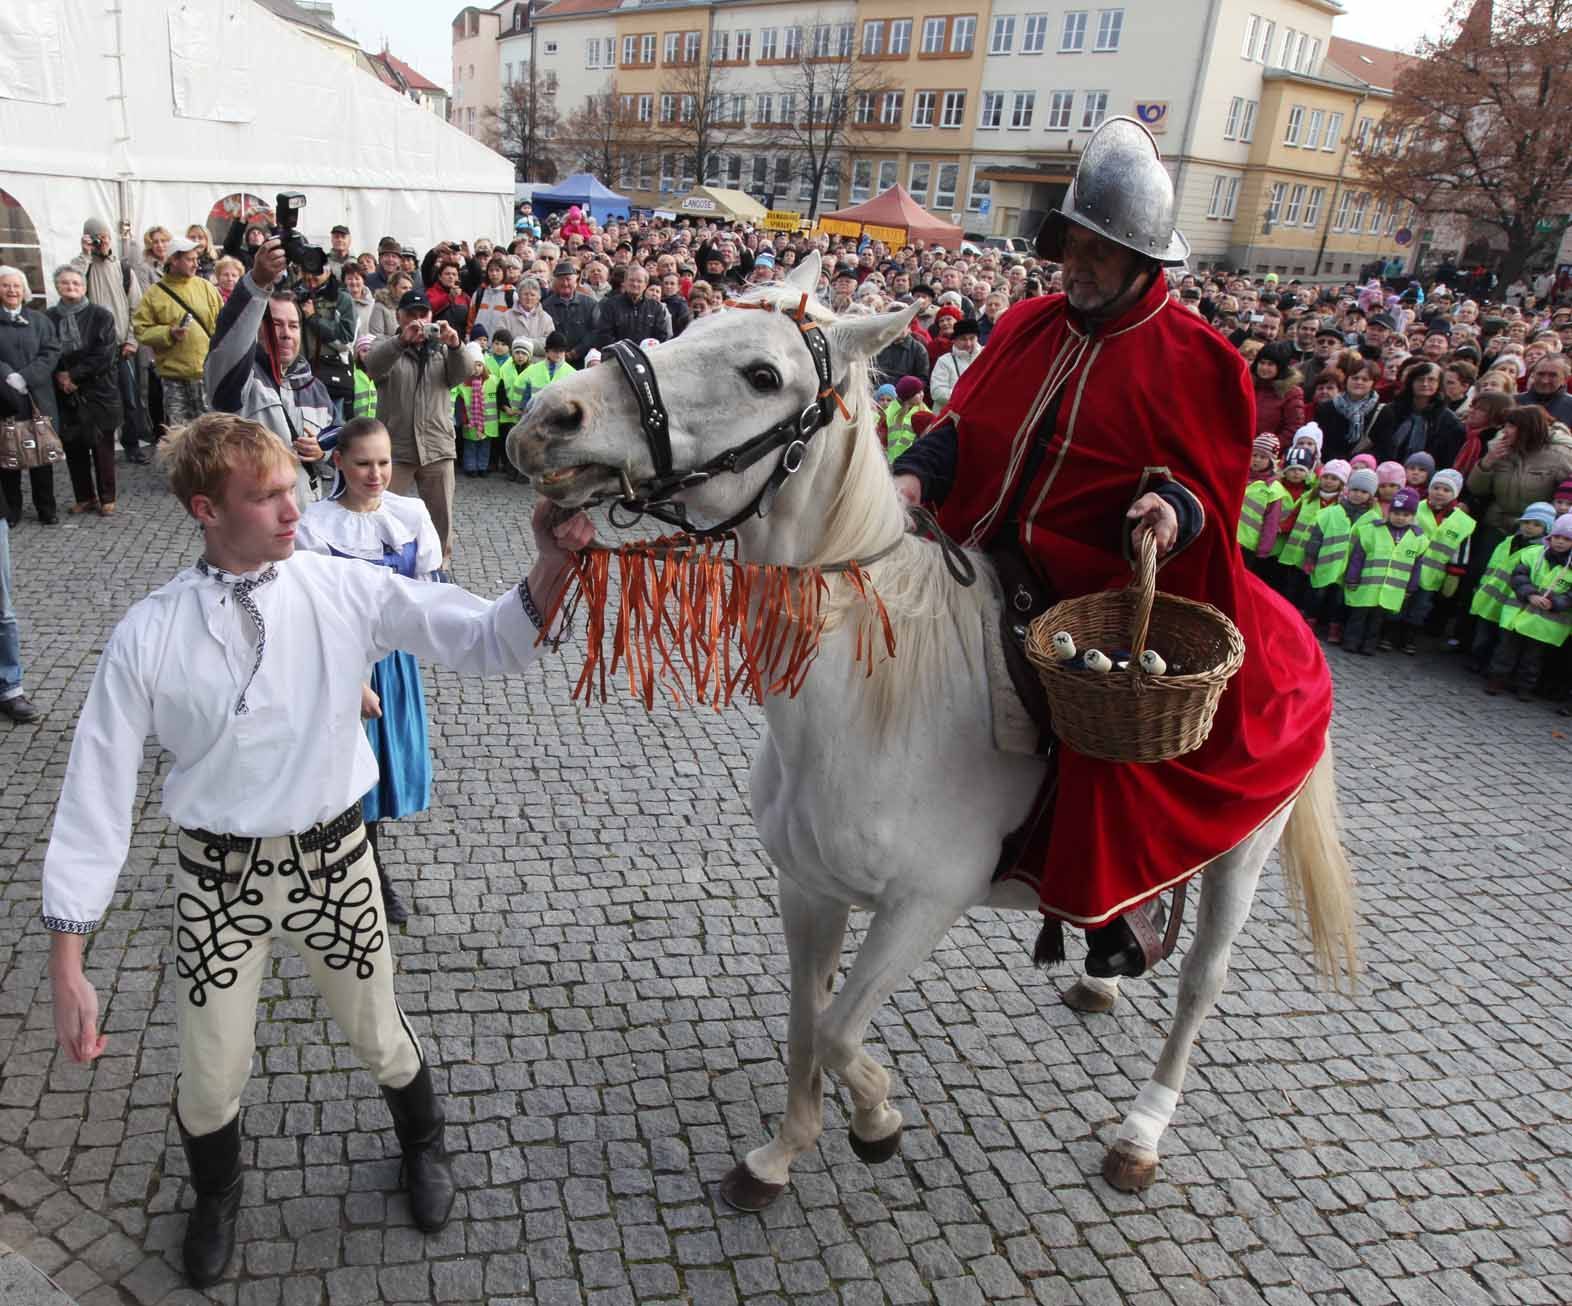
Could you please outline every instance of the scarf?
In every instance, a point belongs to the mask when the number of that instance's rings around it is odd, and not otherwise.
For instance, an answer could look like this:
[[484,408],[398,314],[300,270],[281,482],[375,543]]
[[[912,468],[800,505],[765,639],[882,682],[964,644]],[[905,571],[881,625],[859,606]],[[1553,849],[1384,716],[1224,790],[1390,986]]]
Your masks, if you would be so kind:
[[[1453,468],[1466,478],[1482,458],[1488,440],[1482,431],[1469,427],[1465,433],[1465,439],[1453,463]],[[1491,428],[1489,438],[1493,439],[1497,428]]]
[[1333,398],[1334,409],[1348,422],[1349,430],[1348,445],[1352,449],[1362,440],[1367,422],[1379,402],[1378,394],[1373,390],[1362,400],[1352,400],[1344,393],[1340,393]]
[[85,297],[71,304],[61,299],[55,307],[58,314],[57,324],[62,356],[78,352],[82,347],[82,315],[89,306],[89,302]]
[[236,577],[220,569],[212,567],[205,558],[199,557],[195,565],[198,572],[230,590],[237,606],[250,617],[257,630],[257,646],[252,667],[243,685],[235,707],[235,715],[239,716],[249,714],[246,695],[260,667],[265,650],[266,634],[264,621],[252,595],[253,591],[277,577],[276,564],[271,564],[255,578]]
[[469,396],[468,408],[471,429],[484,434],[486,429],[485,404],[485,388],[490,377],[471,377],[468,382]]

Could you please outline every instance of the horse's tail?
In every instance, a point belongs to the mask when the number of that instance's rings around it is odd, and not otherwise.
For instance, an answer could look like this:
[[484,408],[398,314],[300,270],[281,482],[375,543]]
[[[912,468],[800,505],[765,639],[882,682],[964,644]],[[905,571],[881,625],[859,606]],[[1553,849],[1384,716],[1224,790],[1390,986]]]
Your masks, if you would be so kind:
[[1319,974],[1340,990],[1354,987],[1358,977],[1357,927],[1352,873],[1342,846],[1330,732],[1323,753],[1295,801],[1280,843],[1280,856],[1294,913],[1308,932]]

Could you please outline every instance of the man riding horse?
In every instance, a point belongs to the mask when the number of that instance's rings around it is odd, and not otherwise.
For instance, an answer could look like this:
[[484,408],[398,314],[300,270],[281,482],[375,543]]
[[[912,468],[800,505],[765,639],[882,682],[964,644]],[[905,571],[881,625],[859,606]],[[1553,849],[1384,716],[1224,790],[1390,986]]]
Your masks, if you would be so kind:
[[1056,771],[1049,818],[1034,827],[1018,861],[1025,868],[1059,867],[1041,880],[1043,914],[1088,931],[1087,973],[1104,978],[1139,975],[1159,956],[1154,903],[1217,857],[1235,847],[1293,800],[1323,752],[1332,705],[1329,674],[1319,647],[1293,609],[1247,571],[1234,539],[1256,425],[1253,391],[1241,356],[1203,320],[1171,303],[1163,269],[1187,260],[1189,244],[1173,227],[1174,191],[1152,137],[1132,119],[1113,118],[1089,140],[1062,208],[1047,217],[1037,237],[1037,253],[1064,266],[1064,294],[1024,300],[1001,318],[987,349],[965,373],[941,419],[893,467],[903,495],[937,504],[940,525],[966,544],[1024,558],[1023,584],[1007,581],[1006,601],[1034,615],[1051,600],[1123,585],[1140,532],[1154,532],[1164,591],[1214,605],[1233,619],[1246,641],[1246,660],[1223,695],[1211,736],[1201,749],[1160,765],[1116,764],[1065,752]]

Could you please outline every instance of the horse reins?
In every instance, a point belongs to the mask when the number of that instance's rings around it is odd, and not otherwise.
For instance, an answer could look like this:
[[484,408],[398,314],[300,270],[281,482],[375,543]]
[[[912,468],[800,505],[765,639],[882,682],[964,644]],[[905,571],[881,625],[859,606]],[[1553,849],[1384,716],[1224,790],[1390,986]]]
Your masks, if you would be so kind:
[[[833,421],[837,412],[851,418],[834,382],[828,341],[819,324],[807,317],[808,295],[803,294],[796,311],[789,313],[812,357],[818,384],[816,399],[798,414],[725,451],[692,470],[675,470],[671,448],[669,419],[651,363],[642,348],[628,339],[613,343],[602,352],[616,362],[636,401],[639,423],[653,462],[655,476],[635,487],[624,470],[622,496],[614,506],[633,514],[631,521],[612,523],[624,528],[646,514],[701,539],[727,534],[751,517],[767,517],[782,486],[801,468],[812,437]],[[780,458],[766,482],[748,504],[722,522],[709,526],[697,526],[688,519],[686,507],[671,496],[702,484],[722,473],[741,473],[778,449]],[[726,307],[776,311],[774,303],[726,301]]]

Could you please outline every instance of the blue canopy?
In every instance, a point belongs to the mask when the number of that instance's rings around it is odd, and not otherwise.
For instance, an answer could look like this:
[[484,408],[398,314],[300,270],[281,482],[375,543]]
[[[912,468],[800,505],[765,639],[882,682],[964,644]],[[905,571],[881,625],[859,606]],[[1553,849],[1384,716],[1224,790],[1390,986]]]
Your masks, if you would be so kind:
[[578,173],[565,178],[562,182],[547,189],[536,189],[531,200],[537,213],[544,214],[578,205],[599,220],[614,218],[626,218],[629,214],[629,202],[627,198],[608,189],[589,173]]

